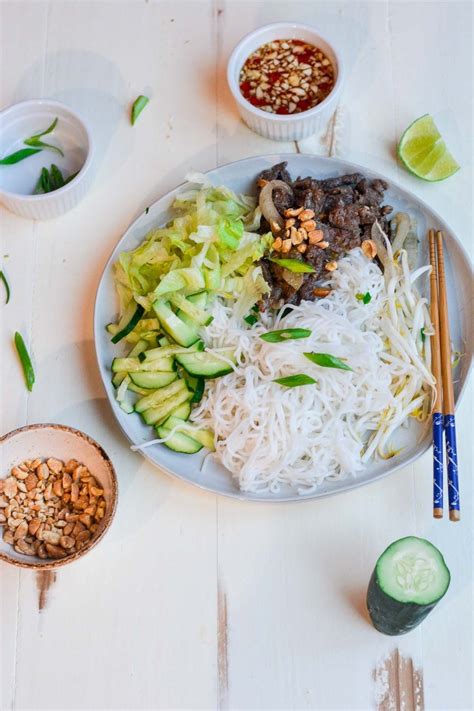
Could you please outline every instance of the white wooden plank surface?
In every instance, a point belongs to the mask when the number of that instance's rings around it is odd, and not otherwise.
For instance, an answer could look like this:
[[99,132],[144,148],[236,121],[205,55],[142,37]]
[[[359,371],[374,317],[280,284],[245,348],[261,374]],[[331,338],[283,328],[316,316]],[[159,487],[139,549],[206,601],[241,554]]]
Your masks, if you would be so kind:
[[[430,455],[390,478],[344,496],[296,506],[246,505],[205,494],[172,480],[129,451],[105,403],[93,356],[92,309],[95,291],[105,259],[126,226],[154,198],[180,182],[189,169],[203,170],[250,155],[297,150],[296,144],[276,144],[256,136],[240,123],[225,83],[225,59],[243,33],[267,22],[289,18],[309,22],[335,37],[344,49],[348,72],[346,89],[333,130],[301,143],[298,150],[337,155],[379,170],[412,190],[443,214],[469,247],[471,174],[468,163],[472,115],[465,87],[471,84],[468,2],[245,2],[230,0],[182,2],[22,1],[1,4],[2,22],[2,106],[41,94],[69,102],[89,117],[101,148],[96,185],[80,207],[57,221],[33,224],[2,211],[2,259],[14,288],[12,304],[1,310],[2,404],[2,432],[32,421],[56,420],[80,427],[102,442],[116,464],[121,486],[119,510],[110,534],[92,555],[60,572],[40,613],[35,575],[2,566],[1,709],[97,708],[366,709],[375,707],[372,669],[396,644],[424,670],[426,708],[445,710],[471,708],[472,665],[471,606],[472,516],[469,478],[463,477],[464,521],[456,526],[430,519]],[[362,599],[374,559],[391,540],[412,533],[426,535],[443,549],[454,577],[449,596],[424,626],[397,641],[378,635],[366,621]],[[440,185],[423,184],[399,168],[393,156],[396,139],[411,120],[424,112],[433,112],[454,150],[466,163],[458,176]],[[38,376],[33,394],[27,398],[10,344],[11,332],[20,328],[31,342]],[[467,393],[458,413],[461,472],[472,472],[472,452],[469,447],[471,401]],[[127,121],[126,107],[141,92],[153,98],[133,131]]]

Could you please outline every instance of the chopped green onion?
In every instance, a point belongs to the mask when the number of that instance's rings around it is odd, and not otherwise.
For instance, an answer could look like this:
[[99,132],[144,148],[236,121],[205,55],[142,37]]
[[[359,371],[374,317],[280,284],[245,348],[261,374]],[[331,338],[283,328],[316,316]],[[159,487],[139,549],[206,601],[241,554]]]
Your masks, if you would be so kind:
[[305,374],[296,374],[298,375],[289,376],[275,379],[274,382],[286,387],[296,387],[309,384],[314,384],[318,382],[311,377]]
[[296,339],[306,338],[310,336],[312,332],[308,329],[298,328],[288,328],[290,329],[285,329],[270,331],[260,335],[261,339],[267,342],[273,343],[277,343],[282,342],[287,340]]
[[147,207],[146,207],[145,212],[146,216],[149,212],[149,209],[151,208]]
[[4,273],[1,269],[0,272],[0,279],[3,283],[5,288],[6,294],[6,299],[5,304],[8,304],[10,299],[10,288],[8,282]]
[[131,115],[131,124],[134,125],[138,117],[149,101],[149,98],[141,94],[135,101],[132,106]]
[[425,330],[423,326],[420,331],[421,342],[422,341],[424,343],[426,339]]
[[77,174],[77,172],[65,180],[59,168],[54,164],[52,164],[49,170],[45,167],[42,168],[35,190],[35,194],[48,193],[56,190],[62,187],[72,180]]
[[245,317],[244,316],[244,321],[248,324],[252,326],[253,325],[258,321],[258,319],[254,314],[250,314]]
[[28,148],[26,149],[22,149],[18,151],[7,156],[0,160],[0,165],[10,165],[15,164],[37,153],[41,152],[42,148]]
[[33,385],[35,381],[35,376],[32,363],[23,339],[20,333],[16,332],[14,339],[16,348],[23,370],[27,387],[29,391],[32,391]]
[[356,294],[356,299],[363,302],[364,304],[368,304],[371,300],[371,296],[370,292],[366,292],[365,294],[359,293]]
[[335,368],[351,371],[354,370],[346,364],[343,360],[329,354],[323,353],[317,353],[307,352],[303,354],[312,362],[322,367]]
[[306,263],[300,261],[296,259],[281,259],[269,257],[269,261],[274,263],[295,273],[312,273],[316,270],[310,265]]
[[54,145],[46,143],[40,140],[41,137],[53,132],[58,122],[58,118],[56,117],[49,127],[44,131],[40,133],[34,135],[24,140],[24,142],[26,145],[35,147],[40,149],[44,148],[52,150],[58,152],[61,156],[65,156],[64,155],[63,151],[58,147]]

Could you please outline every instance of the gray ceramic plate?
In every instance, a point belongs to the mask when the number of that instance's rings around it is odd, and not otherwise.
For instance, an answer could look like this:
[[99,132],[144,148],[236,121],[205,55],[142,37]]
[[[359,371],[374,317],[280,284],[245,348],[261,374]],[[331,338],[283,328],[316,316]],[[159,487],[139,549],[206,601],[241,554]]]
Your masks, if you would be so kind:
[[[190,456],[173,452],[162,445],[155,445],[144,450],[144,456],[165,471],[179,478],[210,491],[243,500],[264,501],[299,501],[305,498],[315,498],[337,493],[378,479],[415,460],[430,447],[430,428],[422,428],[413,420],[400,434],[398,444],[403,445],[403,452],[388,461],[373,461],[359,475],[335,482],[326,482],[314,493],[302,498],[289,487],[282,487],[278,494],[259,494],[241,493],[228,471],[211,459],[200,473],[204,452]],[[130,250],[138,246],[150,229],[165,224],[173,215],[171,207],[175,196],[183,189],[181,185],[157,201],[131,225],[117,245],[106,266],[98,290],[95,308],[95,340],[98,363],[104,386],[114,414],[129,441],[136,445],[153,437],[153,430],[145,425],[137,414],[127,415],[118,407],[111,382],[110,363],[121,349],[113,345],[105,329],[106,324],[116,319],[117,303],[113,280],[112,267],[121,251]],[[466,254],[450,229],[438,215],[414,195],[388,181],[390,186],[385,201],[396,209],[406,211],[417,220],[419,236],[424,236],[428,227],[443,230],[446,236],[446,262],[451,332],[454,348],[465,353],[455,373],[455,395],[458,400],[467,378],[472,356],[472,327],[469,316],[472,312],[471,295],[472,274]],[[237,192],[251,193],[256,175],[262,170],[285,159],[288,163],[288,169],[294,178],[298,175],[325,178],[352,172],[361,172],[371,178],[384,177],[362,167],[340,160],[308,155],[292,154],[256,157],[229,164],[209,172],[208,177],[216,184],[225,184]],[[419,263],[428,263],[426,240],[420,242]]]

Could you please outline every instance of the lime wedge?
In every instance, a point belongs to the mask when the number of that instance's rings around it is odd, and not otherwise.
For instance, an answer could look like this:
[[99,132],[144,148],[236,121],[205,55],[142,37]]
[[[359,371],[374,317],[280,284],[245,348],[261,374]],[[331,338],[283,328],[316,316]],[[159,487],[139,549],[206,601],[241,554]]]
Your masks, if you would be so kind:
[[405,167],[417,176],[427,181],[440,181],[449,177],[461,168],[447,148],[430,114],[425,114],[416,120],[406,129],[401,138],[398,147],[398,154]]

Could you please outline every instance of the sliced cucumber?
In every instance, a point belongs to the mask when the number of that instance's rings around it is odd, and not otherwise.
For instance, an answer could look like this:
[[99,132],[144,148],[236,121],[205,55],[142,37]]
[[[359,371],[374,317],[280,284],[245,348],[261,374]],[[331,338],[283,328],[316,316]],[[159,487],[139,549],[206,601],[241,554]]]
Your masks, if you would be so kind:
[[169,339],[167,337],[163,336],[158,339],[158,344],[161,346],[169,345],[171,343]]
[[[135,410],[140,413],[148,409],[156,407],[163,402],[179,393],[184,392],[188,395],[190,395],[184,380],[175,380],[175,381],[166,386],[152,392],[148,395],[138,400],[135,406]],[[181,404],[185,400],[181,400],[181,402],[175,405]]]
[[140,387],[136,385],[132,382],[130,382],[128,386],[128,390],[139,395],[145,396],[145,395],[149,394],[150,390],[145,388]]
[[211,430],[205,429],[201,429],[196,426],[184,422],[175,416],[170,416],[162,425],[170,430],[171,430],[178,426],[178,431],[199,442],[205,447],[214,452],[214,434]]
[[161,347],[148,350],[144,355],[146,360],[150,361],[159,358],[173,356],[177,354],[194,352],[199,351],[203,351],[205,347],[203,341],[198,341],[188,348],[174,344],[165,345]]
[[201,292],[187,296],[187,300],[201,309],[205,309],[208,302],[208,296],[206,291],[201,291]]
[[[140,339],[133,347],[129,352],[127,357],[137,357],[150,346],[145,339]],[[126,376],[127,375],[126,371],[119,371],[112,377],[112,382],[115,387],[118,387]]]
[[[216,378],[232,372],[233,368],[224,361],[213,354],[208,352],[197,352],[188,354],[180,354],[176,356],[176,360],[190,375],[199,376],[206,378]],[[223,356],[235,362],[233,350],[229,350],[222,353]]]
[[157,389],[165,387],[177,379],[177,372],[162,372],[158,371],[154,372],[138,371],[140,372],[133,372],[129,374],[132,382],[137,386],[144,389]]
[[199,403],[201,400],[204,392],[205,386],[205,381],[203,377],[197,376],[191,376],[187,371],[183,370],[184,379],[187,381],[188,387],[193,393],[191,400],[191,403]]
[[181,405],[189,400],[191,395],[186,389],[180,391],[172,397],[168,398],[155,407],[151,407],[143,412],[142,415],[145,422],[150,425],[160,425]]
[[[204,447],[201,443],[180,432],[175,432],[167,441],[163,443],[165,445],[170,449],[176,452],[181,453],[192,454],[199,451]],[[170,434],[170,430],[163,426],[159,426],[157,429],[158,438],[165,438]]]
[[187,347],[199,340],[199,333],[196,327],[181,320],[170,308],[169,303],[158,300],[153,304],[153,308],[159,319],[162,329],[175,341],[181,345]]
[[188,420],[191,413],[192,408],[189,400],[183,403],[174,409],[170,414],[184,421]]
[[133,300],[131,300],[125,309],[121,317],[117,323],[109,323],[106,327],[107,332],[115,337],[119,332],[123,330],[133,317],[136,311],[137,303]]
[[171,295],[169,300],[172,305],[178,309],[179,309],[177,314],[180,318],[184,312],[187,316],[191,319],[193,323],[199,326],[207,326],[212,322],[213,318],[210,314],[200,307],[195,303],[191,302],[189,298],[187,298],[180,294],[176,293]]
[[388,635],[399,635],[408,632],[419,625],[445,594],[450,584],[450,573],[439,550],[425,539],[414,537],[406,537],[394,542],[382,553],[377,562],[369,584],[367,596],[367,607],[374,626],[380,631]]
[[115,358],[112,362],[112,372],[119,372],[124,371],[128,373],[142,371],[160,371],[169,372],[175,370],[174,360],[170,357],[161,358],[150,361],[143,362],[138,357],[134,358]]
[[111,339],[113,343],[117,343],[123,338],[129,334],[135,328],[145,312],[145,309],[138,303],[131,318]]

